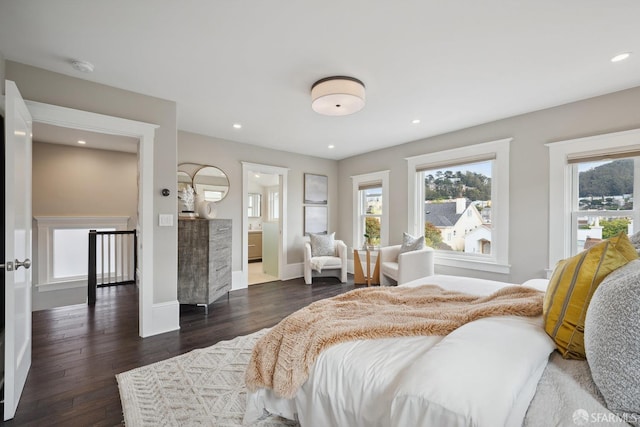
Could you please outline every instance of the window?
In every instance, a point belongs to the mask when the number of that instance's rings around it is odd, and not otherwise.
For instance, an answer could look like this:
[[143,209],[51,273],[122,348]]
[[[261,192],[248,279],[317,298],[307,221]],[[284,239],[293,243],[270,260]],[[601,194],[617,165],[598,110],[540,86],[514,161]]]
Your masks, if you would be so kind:
[[257,193],[250,193],[248,196],[248,206],[247,217],[261,217],[261,194]]
[[216,202],[222,200],[224,193],[224,191],[204,189],[204,197],[205,201],[211,201]]
[[509,156],[509,138],[445,151],[408,158],[409,180],[409,224],[415,234],[425,234],[425,243],[436,250],[435,260],[436,264],[509,274],[508,255]]
[[279,219],[279,189],[277,187],[268,190],[268,221],[275,221]]
[[616,235],[623,231],[627,234],[633,234],[634,201],[633,196],[637,178],[634,173],[636,163],[640,161],[638,157],[624,157],[616,159],[591,161],[587,160],[569,162],[572,176],[576,180],[576,185],[572,185],[572,203],[571,226],[572,254],[579,252],[585,248],[585,244],[590,240],[596,242]]
[[[53,251],[52,255],[53,259],[53,271],[50,281],[54,282],[80,278],[82,279],[87,277],[88,253],[88,235],[91,228],[64,228],[60,229],[53,229]],[[116,255],[115,250],[116,245],[108,244],[109,256],[114,259]],[[99,244],[96,250],[98,259],[102,258],[103,247]],[[115,228],[93,228],[97,231],[115,231]],[[102,264],[97,262],[97,273],[102,274]],[[112,264],[110,271],[104,273],[113,273],[116,265]]]
[[549,260],[548,271],[552,271],[557,261],[570,256],[582,250],[589,240],[606,238],[625,230],[630,235],[634,230],[634,224],[640,223],[640,208],[634,201],[640,196],[640,129],[546,144],[550,154],[549,251]]
[[363,239],[359,244],[361,247],[364,243],[371,245],[380,246],[380,231],[382,215],[382,206],[383,202],[382,195],[382,182],[362,187],[359,190],[360,230],[364,230]]
[[354,213],[353,238],[353,247],[360,248],[368,243],[377,246],[388,245],[388,171],[383,171],[374,173],[356,176],[352,177],[353,181]]
[[[40,291],[53,290],[86,286],[88,262],[88,232],[92,229],[99,231],[126,230],[130,217],[35,217],[36,223],[35,236],[37,243],[37,254],[33,254],[36,268],[34,272],[34,285]],[[102,248],[98,243],[97,254],[99,260],[103,252],[112,259],[122,256],[128,257],[127,252],[119,252],[114,242],[110,244],[107,237]],[[115,265],[108,269],[105,264],[105,274],[114,272]],[[102,274],[102,265],[98,262],[97,271]]]
[[[424,227],[425,243],[437,250],[492,255],[478,250],[483,239],[491,240],[490,231],[492,224],[485,221],[480,212],[484,206],[491,206],[491,180],[493,165],[493,160],[482,161],[448,166],[444,168],[429,169],[418,172],[420,182],[424,182]],[[484,226],[485,232],[470,233],[479,226]],[[451,229],[454,239],[448,237]]]

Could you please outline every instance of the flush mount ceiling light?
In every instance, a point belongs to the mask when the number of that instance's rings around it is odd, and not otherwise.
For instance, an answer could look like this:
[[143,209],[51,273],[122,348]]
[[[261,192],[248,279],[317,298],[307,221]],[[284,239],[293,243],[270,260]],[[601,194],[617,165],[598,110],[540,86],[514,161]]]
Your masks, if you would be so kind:
[[312,105],[312,109],[319,114],[334,116],[342,116],[352,114],[362,109],[365,104],[365,86],[361,81],[355,78],[343,76],[334,76],[321,79],[314,83],[311,89]]
[[71,60],[71,65],[75,70],[86,73],[90,73],[94,71],[94,65],[91,63],[87,61],[79,60]]

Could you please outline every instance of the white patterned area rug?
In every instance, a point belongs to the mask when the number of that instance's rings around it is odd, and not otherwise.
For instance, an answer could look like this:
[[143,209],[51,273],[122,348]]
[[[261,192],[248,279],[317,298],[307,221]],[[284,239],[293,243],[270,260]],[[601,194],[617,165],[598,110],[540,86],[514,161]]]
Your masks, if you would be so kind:
[[[269,330],[264,329],[255,333],[228,341],[222,341],[208,348],[194,350],[188,353],[163,361],[138,368],[116,375],[122,403],[125,425],[129,427],[152,426],[241,426],[246,405],[245,370],[250,358],[254,343]],[[299,424],[277,417],[270,417],[253,425],[263,427],[290,426]]]

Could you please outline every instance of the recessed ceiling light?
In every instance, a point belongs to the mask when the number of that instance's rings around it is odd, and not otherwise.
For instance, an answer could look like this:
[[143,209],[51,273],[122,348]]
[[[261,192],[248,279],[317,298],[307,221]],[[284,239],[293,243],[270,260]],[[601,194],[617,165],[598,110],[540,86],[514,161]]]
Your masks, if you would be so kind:
[[420,119],[415,119],[410,123],[415,124],[419,124],[421,122]]
[[336,147],[332,144],[327,146],[329,147],[327,148],[332,149]]
[[75,70],[86,73],[90,73],[94,71],[94,65],[91,63],[87,61],[81,60],[71,60],[71,65]]
[[84,140],[78,140],[77,143],[83,145],[87,144],[86,143],[86,141]]
[[258,174],[254,174],[255,179],[256,178],[260,178],[260,175]]
[[235,123],[234,125],[233,123],[233,127],[236,129],[241,129],[242,127],[243,126],[239,123]]
[[623,52],[625,53],[621,53],[611,58],[611,62],[617,62],[622,61],[628,58],[631,54],[631,52]]

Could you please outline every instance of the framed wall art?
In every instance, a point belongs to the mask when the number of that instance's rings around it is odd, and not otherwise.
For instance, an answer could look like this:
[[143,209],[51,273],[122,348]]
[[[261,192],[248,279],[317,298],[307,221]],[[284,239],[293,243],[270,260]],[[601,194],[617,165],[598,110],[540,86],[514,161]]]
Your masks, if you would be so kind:
[[328,210],[327,206],[304,206],[304,235],[313,234],[328,234]]
[[305,173],[304,176],[304,204],[312,204],[327,205],[328,201],[328,176]]

